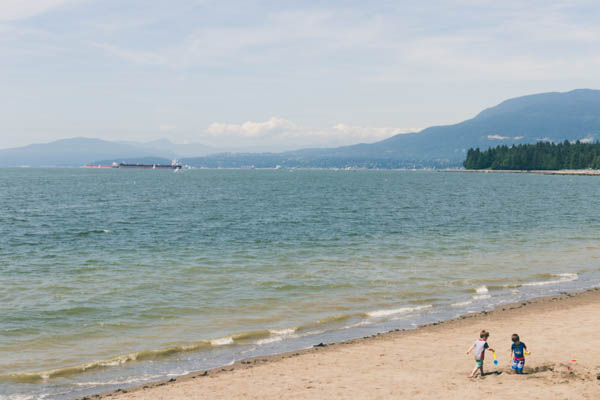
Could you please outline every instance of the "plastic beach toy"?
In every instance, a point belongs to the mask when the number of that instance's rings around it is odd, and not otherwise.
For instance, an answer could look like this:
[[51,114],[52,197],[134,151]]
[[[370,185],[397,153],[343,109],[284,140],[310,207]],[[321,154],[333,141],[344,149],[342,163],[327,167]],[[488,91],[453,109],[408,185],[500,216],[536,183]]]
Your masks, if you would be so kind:
[[497,353],[493,352],[493,356],[494,360],[493,363],[496,365],[498,365],[498,360],[496,358],[496,354]]

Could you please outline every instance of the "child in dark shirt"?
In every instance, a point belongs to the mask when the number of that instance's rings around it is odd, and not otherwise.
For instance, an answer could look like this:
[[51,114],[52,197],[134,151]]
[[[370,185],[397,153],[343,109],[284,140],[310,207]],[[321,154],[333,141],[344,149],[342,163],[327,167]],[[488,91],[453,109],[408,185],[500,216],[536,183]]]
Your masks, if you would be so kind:
[[525,356],[527,347],[524,343],[520,341],[519,334],[513,334],[511,339],[513,343],[511,347],[512,369],[518,374],[522,374],[525,361]]

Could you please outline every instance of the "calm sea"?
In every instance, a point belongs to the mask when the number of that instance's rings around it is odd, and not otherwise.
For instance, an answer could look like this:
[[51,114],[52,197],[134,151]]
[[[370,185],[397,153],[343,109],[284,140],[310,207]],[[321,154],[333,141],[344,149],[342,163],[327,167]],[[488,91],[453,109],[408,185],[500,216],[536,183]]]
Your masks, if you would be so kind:
[[227,364],[242,358],[309,347],[317,343],[359,337],[393,329],[403,329],[516,300],[564,291],[574,291],[600,285],[600,215],[598,208],[600,177],[393,171],[251,170],[187,170],[183,171],[54,169],[0,169],[0,399],[66,398],[115,389]]

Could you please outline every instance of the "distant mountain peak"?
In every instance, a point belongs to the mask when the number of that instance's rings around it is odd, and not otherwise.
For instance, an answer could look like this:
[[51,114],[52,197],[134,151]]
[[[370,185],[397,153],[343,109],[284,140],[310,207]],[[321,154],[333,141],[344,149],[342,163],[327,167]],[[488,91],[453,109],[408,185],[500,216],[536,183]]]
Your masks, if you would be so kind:
[[570,106],[580,107],[583,105],[590,105],[596,107],[600,99],[600,90],[588,89],[577,89],[566,92],[551,92],[527,95],[505,100],[497,105],[481,111],[475,118],[480,119],[501,114],[512,113],[520,111],[525,111],[533,109],[545,109]]

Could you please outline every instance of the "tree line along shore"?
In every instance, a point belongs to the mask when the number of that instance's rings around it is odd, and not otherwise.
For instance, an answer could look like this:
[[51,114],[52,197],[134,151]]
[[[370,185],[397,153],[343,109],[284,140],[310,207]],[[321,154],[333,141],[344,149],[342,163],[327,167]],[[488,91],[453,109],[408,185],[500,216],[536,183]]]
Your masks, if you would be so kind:
[[549,142],[539,142],[535,144],[525,144],[509,146],[503,145],[482,151],[478,148],[472,148],[468,150],[466,158],[463,165],[466,170],[482,170],[487,169],[491,170],[524,171],[578,170],[593,169],[600,169],[600,142],[590,143],[564,141],[557,144]]

